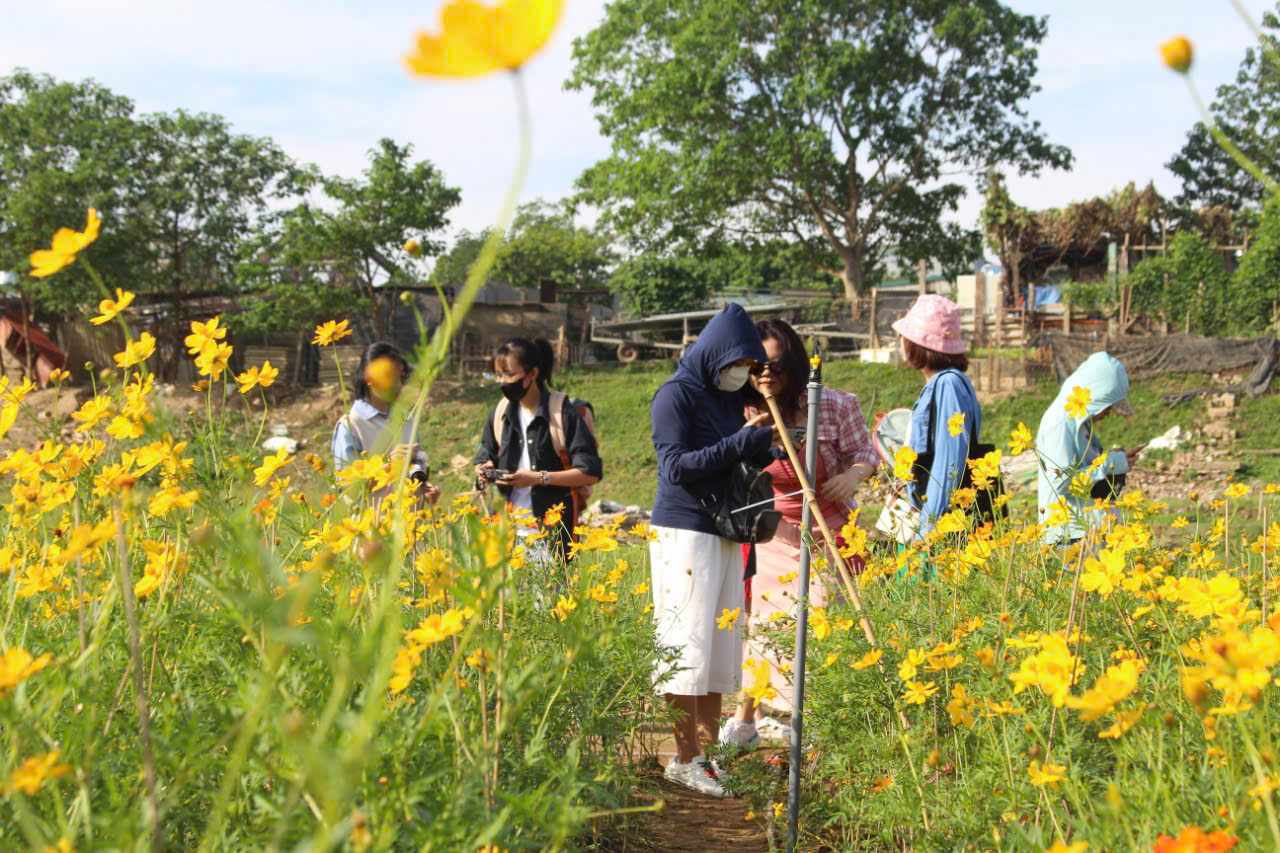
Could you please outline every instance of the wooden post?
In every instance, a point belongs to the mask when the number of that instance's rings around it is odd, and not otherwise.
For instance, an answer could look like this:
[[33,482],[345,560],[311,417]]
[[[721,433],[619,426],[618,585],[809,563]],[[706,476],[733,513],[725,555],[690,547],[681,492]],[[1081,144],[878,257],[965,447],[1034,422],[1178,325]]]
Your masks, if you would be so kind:
[[1062,327],[1064,334],[1070,334],[1071,330],[1071,311],[1072,307],[1069,300],[1063,303],[1063,316]]
[[870,298],[870,347],[874,349],[879,347],[878,328],[878,297],[879,289],[872,286]]
[[973,316],[974,345],[983,346],[987,344],[986,325],[986,277],[982,271],[978,271],[975,276],[975,282]]
[[919,294],[924,295],[927,291],[927,261],[921,258],[917,263],[917,282]]

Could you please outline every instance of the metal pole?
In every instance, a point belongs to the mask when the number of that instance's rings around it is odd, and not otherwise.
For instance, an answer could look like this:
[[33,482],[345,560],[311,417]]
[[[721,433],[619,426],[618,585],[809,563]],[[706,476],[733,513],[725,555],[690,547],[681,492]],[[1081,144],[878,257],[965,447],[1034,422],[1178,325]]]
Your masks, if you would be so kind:
[[[802,758],[803,709],[807,645],[807,624],[812,540],[811,531],[811,501],[807,500],[803,503],[801,519],[801,549],[799,569],[800,594],[796,630],[796,646],[790,752],[788,806],[789,818],[787,851],[795,851],[798,840],[798,825],[800,805],[800,779]],[[805,468],[806,480],[811,484],[816,470],[817,436],[818,419],[822,394],[820,355],[815,348],[807,391],[808,412],[806,429]],[[779,424],[779,429],[785,429],[786,424]]]

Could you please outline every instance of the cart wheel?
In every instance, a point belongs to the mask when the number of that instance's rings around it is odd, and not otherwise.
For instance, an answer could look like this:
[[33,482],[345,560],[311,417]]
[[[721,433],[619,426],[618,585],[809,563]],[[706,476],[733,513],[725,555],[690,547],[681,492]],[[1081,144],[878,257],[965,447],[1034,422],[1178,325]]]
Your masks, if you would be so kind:
[[636,361],[639,355],[639,351],[635,346],[628,344],[620,344],[616,351],[617,358],[621,363],[628,364]]

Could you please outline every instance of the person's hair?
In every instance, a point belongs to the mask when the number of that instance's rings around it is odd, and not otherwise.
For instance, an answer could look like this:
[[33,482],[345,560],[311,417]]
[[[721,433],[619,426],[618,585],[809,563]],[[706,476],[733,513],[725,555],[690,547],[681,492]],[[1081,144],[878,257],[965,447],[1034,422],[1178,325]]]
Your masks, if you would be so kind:
[[[809,360],[803,341],[791,325],[780,319],[770,319],[758,321],[755,326],[762,342],[771,339],[778,342],[781,352],[779,359],[787,385],[778,400],[782,412],[798,412],[803,406],[809,374]],[[743,389],[748,402],[758,408],[764,405],[763,396],[750,384]]]
[[535,368],[539,369],[538,384],[544,387],[551,384],[555,358],[554,350],[550,342],[543,338],[529,339],[517,337],[509,339],[500,345],[495,352],[495,361],[499,359],[514,359],[526,372]]
[[401,382],[407,381],[410,371],[410,366],[405,356],[397,347],[386,341],[378,341],[369,345],[364,351],[357,366],[355,374],[354,391],[356,399],[368,399],[371,389],[365,377],[366,369],[370,363],[380,358],[391,358],[401,365]]
[[947,369],[955,369],[966,373],[969,363],[966,353],[944,353],[926,348],[904,337],[902,337],[907,364],[916,369],[928,369],[934,373]]

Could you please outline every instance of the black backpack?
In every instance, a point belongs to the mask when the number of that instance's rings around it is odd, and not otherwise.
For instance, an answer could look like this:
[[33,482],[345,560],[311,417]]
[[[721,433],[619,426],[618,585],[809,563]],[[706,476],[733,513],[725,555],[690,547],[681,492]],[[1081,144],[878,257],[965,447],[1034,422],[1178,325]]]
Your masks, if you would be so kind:
[[776,532],[781,516],[774,508],[772,475],[744,460],[733,464],[727,477],[712,490],[699,497],[703,507],[713,519],[718,536],[738,543],[759,544],[770,541]]
[[[977,490],[975,502],[968,511],[981,524],[1005,518],[1009,515],[1007,505],[995,507],[996,496],[1004,494],[1005,490],[1002,476],[997,476],[988,488]],[[916,493],[919,497],[925,495],[930,484],[930,475],[935,453],[934,445],[936,388],[935,395],[930,398],[927,451],[919,455],[914,465],[913,472]],[[972,470],[967,462],[982,457],[996,449],[995,445],[979,443],[979,435],[971,423],[967,428],[970,435],[967,458],[957,489],[973,488]]]

